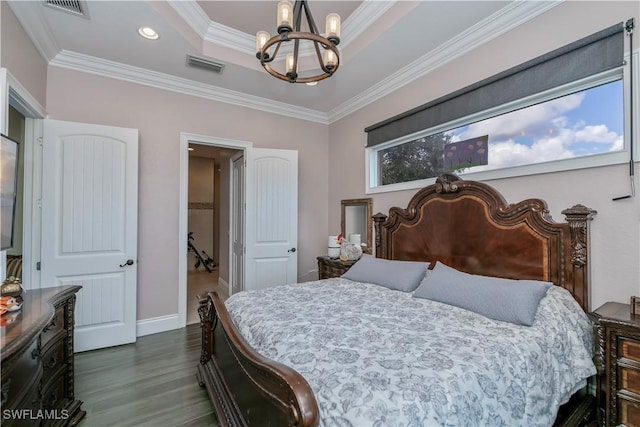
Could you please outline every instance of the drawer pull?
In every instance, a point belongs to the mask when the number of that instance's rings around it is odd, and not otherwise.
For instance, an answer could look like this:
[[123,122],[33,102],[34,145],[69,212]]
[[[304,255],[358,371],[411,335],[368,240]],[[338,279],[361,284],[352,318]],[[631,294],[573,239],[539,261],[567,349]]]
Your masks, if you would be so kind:
[[47,332],[50,330],[54,329],[57,325],[57,317],[53,317],[55,318],[43,329],[43,332]]
[[52,355],[49,359],[45,364],[46,369],[50,369],[57,365],[57,361],[58,363],[57,355]]
[[56,391],[49,396],[49,398],[47,402],[47,407],[50,408],[55,408],[58,400],[57,394],[59,393]]
[[4,406],[8,400],[9,389],[10,389],[11,378],[8,378],[6,382],[2,384],[1,393],[1,405]]

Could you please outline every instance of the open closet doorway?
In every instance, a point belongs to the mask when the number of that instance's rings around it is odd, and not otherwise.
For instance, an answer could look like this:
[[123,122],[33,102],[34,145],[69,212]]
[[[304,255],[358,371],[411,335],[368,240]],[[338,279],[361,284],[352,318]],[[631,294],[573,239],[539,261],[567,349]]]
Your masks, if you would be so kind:
[[[188,246],[189,160],[196,150],[189,151],[189,147],[196,149],[201,146],[221,148],[227,161],[220,161],[219,223],[217,236],[218,242],[217,251],[212,258],[218,267],[218,283],[207,282],[231,293],[297,282],[298,154],[297,150],[255,148],[251,142],[240,141],[181,132],[180,139],[179,239],[178,280],[178,315],[176,328],[187,326],[187,311],[195,314],[191,321],[196,322],[197,304],[196,292],[187,292],[188,258]],[[235,258],[235,273],[231,261],[234,254],[242,254],[242,259]],[[194,243],[198,239],[194,232]],[[243,160],[239,163],[240,153]],[[242,176],[236,177],[239,172]]]
[[236,148],[190,142],[189,149],[187,212],[187,271],[187,324],[199,323],[197,298],[198,294],[209,291],[216,291],[224,299],[229,297],[230,229],[230,204],[234,197],[232,193],[236,191],[230,181],[230,159],[244,152]]
[[16,222],[14,232],[14,247],[9,251],[0,251],[0,281],[4,280],[6,273],[20,278],[25,289],[40,289],[40,272],[37,267],[40,259],[40,211],[38,204],[41,193],[41,183],[42,147],[38,142],[42,134],[42,119],[46,114],[43,106],[4,68],[0,68],[0,131],[15,140],[19,140],[19,169],[18,194],[16,208]]

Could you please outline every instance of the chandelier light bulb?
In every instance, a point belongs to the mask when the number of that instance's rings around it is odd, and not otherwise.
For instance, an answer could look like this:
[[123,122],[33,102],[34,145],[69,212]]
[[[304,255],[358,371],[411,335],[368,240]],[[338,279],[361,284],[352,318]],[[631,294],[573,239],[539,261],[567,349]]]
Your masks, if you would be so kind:
[[277,12],[277,17],[278,33],[281,33],[283,31],[291,31],[292,29],[293,11],[293,7],[292,3],[286,0],[283,0],[278,3]]
[[270,37],[269,33],[265,31],[259,31],[256,35],[256,52],[259,59],[261,54],[262,49]]
[[339,14],[335,13],[330,13],[326,18],[326,24],[325,29],[326,37],[330,39],[335,38],[340,38],[340,34],[341,28],[340,18]]
[[331,50],[327,49],[329,50],[325,50],[324,55],[324,63],[326,68],[331,70],[332,69],[336,66],[336,57],[335,53]]
[[286,59],[286,73],[288,74],[294,72],[294,55],[292,54],[287,54]]

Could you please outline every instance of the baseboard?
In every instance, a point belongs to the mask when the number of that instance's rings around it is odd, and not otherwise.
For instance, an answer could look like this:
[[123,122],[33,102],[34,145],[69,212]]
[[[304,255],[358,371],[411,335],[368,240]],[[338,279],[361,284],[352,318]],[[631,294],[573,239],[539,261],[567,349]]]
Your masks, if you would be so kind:
[[168,315],[154,318],[139,320],[136,324],[136,336],[138,337],[158,333],[172,330],[180,328],[179,315],[177,314]]
[[218,286],[224,289],[227,289],[228,291],[228,295],[230,295],[232,294],[232,290],[228,282],[223,279],[219,277],[218,280]]

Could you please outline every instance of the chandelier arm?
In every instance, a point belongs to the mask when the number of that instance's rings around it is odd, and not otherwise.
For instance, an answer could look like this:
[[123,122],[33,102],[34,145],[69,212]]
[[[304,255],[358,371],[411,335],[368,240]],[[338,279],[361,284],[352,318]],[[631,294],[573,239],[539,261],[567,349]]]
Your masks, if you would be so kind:
[[308,5],[306,1],[307,0],[302,1],[303,4],[304,2],[304,8],[305,14],[310,31],[315,34],[320,34],[316,26],[315,22]]
[[263,64],[264,69],[271,75],[279,79],[286,81],[290,81],[289,77],[288,77],[274,69],[268,64]]
[[[276,35],[265,44],[262,49],[260,53],[261,54],[260,61],[262,65],[272,62],[277,56],[279,50],[282,43],[282,40],[279,35]],[[266,55],[266,59],[264,54],[268,53],[267,50],[274,44],[276,44],[276,48],[274,50],[273,55]],[[273,39],[273,43],[269,43],[272,41]]]
[[306,1],[304,0],[296,0],[294,6],[293,14],[294,18],[294,31],[301,31],[301,19],[303,6],[306,12]]
[[320,54],[319,42],[315,40],[313,40],[314,49],[316,54],[316,57],[321,68],[325,73],[328,72],[328,71],[325,66],[321,53]]
[[296,38],[295,40],[294,38],[294,45],[293,62],[292,71],[286,74],[289,76],[289,81],[293,83],[297,80],[298,74],[297,75],[298,69],[298,63],[299,43],[300,39]]

